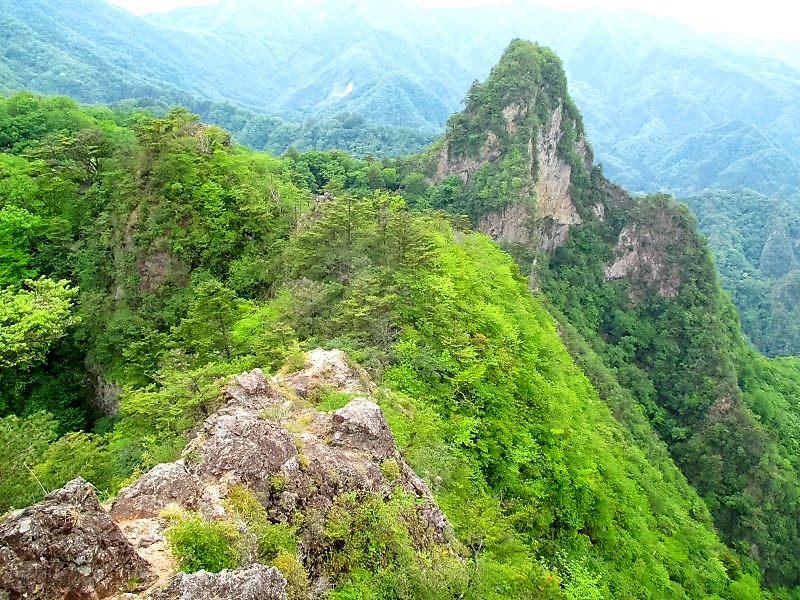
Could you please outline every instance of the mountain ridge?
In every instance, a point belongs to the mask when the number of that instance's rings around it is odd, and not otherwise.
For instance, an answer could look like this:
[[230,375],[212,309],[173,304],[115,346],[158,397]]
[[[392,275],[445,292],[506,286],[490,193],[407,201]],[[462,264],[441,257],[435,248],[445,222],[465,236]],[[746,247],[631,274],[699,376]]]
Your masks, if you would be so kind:
[[[775,484],[763,481],[756,486],[764,460],[778,467],[790,456],[790,446],[775,446],[780,432],[761,428],[757,405],[745,389],[769,382],[739,372],[750,356],[732,305],[719,288],[708,248],[697,232],[689,211],[664,194],[635,198],[610,183],[590,162],[579,116],[568,96],[558,57],[537,45],[517,40],[512,42],[485,82],[471,87],[464,111],[451,117],[445,137],[422,163],[437,164],[436,151],[451,156],[453,145],[471,167],[468,173],[459,170],[431,185],[432,207],[466,213],[472,224],[493,235],[519,262],[554,310],[578,329],[608,365],[618,370],[624,386],[634,390],[654,429],[667,444],[677,464],[707,502],[725,541],[749,546],[751,558],[761,557],[766,581],[790,583],[793,558],[776,555],[766,560],[765,549],[774,544],[753,521],[779,519],[800,510],[800,505],[785,506],[771,516],[746,507]],[[750,452],[727,445],[719,436],[719,429],[739,428],[739,436],[750,437]],[[554,173],[569,180],[569,186],[559,185],[560,199],[554,203],[553,186],[548,184]],[[527,91],[529,103],[518,100],[516,85]],[[547,148],[544,159],[535,160],[534,148]],[[514,120],[525,114],[529,105],[534,121]],[[528,85],[519,73],[531,74],[536,85]],[[710,471],[719,468],[719,478],[709,480]],[[514,207],[525,206],[529,209],[518,215]],[[798,532],[791,527],[785,532],[794,537]],[[720,463],[712,468],[709,457]],[[751,456],[743,461],[740,451]]]
[[[465,110],[451,117],[446,134],[423,154],[396,161],[361,160],[336,152],[289,152],[279,159],[235,146],[227,133],[178,108],[162,116],[118,112],[23,94],[2,102],[0,131],[17,136],[3,142],[0,235],[10,266],[0,316],[13,324],[2,370],[0,457],[24,456],[26,460],[1,460],[0,501],[7,507],[82,473],[113,495],[130,475],[176,459],[193,430],[219,407],[225,378],[257,368],[295,372],[307,347],[343,347],[387,388],[379,399],[405,459],[426,480],[462,545],[452,570],[422,561],[395,526],[405,505],[394,496],[371,497],[363,509],[347,494],[321,515],[274,519],[241,495],[238,499],[264,527],[266,563],[276,563],[282,549],[299,582],[315,574],[313,556],[297,552],[298,536],[306,526],[345,553],[331,558],[330,593],[346,597],[381,590],[390,596],[420,596],[443,584],[455,597],[524,597],[534,590],[545,598],[664,597],[780,598],[798,585],[798,422],[794,400],[800,385],[800,366],[795,360],[769,361],[746,347],[733,309],[717,284],[709,253],[688,210],[664,195],[633,197],[607,180],[592,158],[560,61],[551,50],[515,39],[485,81],[469,88]],[[117,415],[96,420],[94,432],[76,431],[95,421],[80,402],[88,366],[121,388]],[[224,538],[230,527],[198,515],[175,515],[177,530],[191,539]],[[31,347],[24,334],[41,325],[38,293],[77,319],[59,322]],[[336,410],[346,398],[325,388],[297,401],[300,408]],[[491,214],[486,230],[515,231],[504,245],[517,264],[486,236],[469,230]],[[283,438],[297,450],[310,423],[299,416]],[[284,485],[271,480],[260,487],[282,497]],[[189,452],[204,470],[214,463]],[[225,551],[225,565],[243,560]]]

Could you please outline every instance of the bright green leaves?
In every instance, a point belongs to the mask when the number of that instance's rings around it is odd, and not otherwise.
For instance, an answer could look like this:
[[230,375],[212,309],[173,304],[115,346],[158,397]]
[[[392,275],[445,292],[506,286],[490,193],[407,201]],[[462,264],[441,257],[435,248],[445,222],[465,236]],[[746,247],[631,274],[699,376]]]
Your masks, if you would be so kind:
[[40,236],[44,223],[43,219],[22,208],[11,205],[0,208],[0,287],[11,286],[16,286],[23,280],[37,276],[36,270],[32,265],[33,257],[32,252],[35,240]]
[[339,575],[339,584],[330,597],[336,599],[359,598],[448,598],[465,597],[469,591],[470,575],[468,565],[449,550],[448,546],[435,544],[416,504],[416,499],[400,488],[396,488],[387,499],[376,494],[345,493],[338,496],[326,514],[322,553],[328,570]]
[[115,491],[115,480],[120,474],[107,440],[102,436],[81,432],[69,432],[50,445],[42,455],[40,461],[33,470],[47,490],[57,489],[75,477],[80,476],[92,483],[100,495],[107,496]]
[[246,305],[230,290],[216,280],[211,279],[201,282],[193,288],[193,293],[186,315],[172,332],[179,345],[194,355],[194,361],[203,364],[211,361],[215,358],[229,359],[232,355],[232,346],[231,331],[234,324],[246,312]]
[[66,281],[55,281],[45,278],[26,282],[26,288],[16,291],[11,288],[0,289],[0,368],[24,366],[42,361],[52,343],[64,335],[69,327],[77,323],[77,318],[71,314],[72,302],[77,290],[70,287]]
[[240,536],[234,524],[229,521],[207,521],[197,514],[188,514],[178,520],[165,531],[165,536],[174,555],[178,559],[180,570],[186,572],[193,572],[204,570],[214,573],[238,567],[239,561],[239,550],[237,546]]
[[5,100],[0,100],[0,151],[21,152],[34,141],[50,133],[63,130],[74,131],[83,127],[91,120],[78,107],[74,101],[62,96],[43,98],[23,91]]
[[43,488],[41,483],[34,474],[33,467],[38,463],[48,446],[56,437],[56,423],[47,413],[38,413],[21,419],[13,415],[0,418],[0,514],[12,506],[21,507],[39,500],[49,491]]

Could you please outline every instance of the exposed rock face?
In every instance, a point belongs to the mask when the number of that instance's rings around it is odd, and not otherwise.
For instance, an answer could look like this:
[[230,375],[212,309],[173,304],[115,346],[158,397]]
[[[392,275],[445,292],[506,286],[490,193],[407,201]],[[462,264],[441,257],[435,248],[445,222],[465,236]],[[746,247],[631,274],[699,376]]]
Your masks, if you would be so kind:
[[356,398],[342,408],[333,413],[333,433],[332,444],[339,446],[370,451],[375,456],[382,459],[393,457],[397,455],[397,451],[393,437],[383,416],[381,409],[374,403],[364,398]]
[[604,266],[604,275],[606,280],[627,278],[632,282],[627,291],[632,302],[640,302],[647,288],[654,288],[662,297],[673,298],[678,294],[680,287],[680,267],[671,257],[676,255],[669,246],[683,237],[684,232],[667,213],[659,213],[650,221],[627,226],[621,230],[614,251],[615,261]]
[[156,517],[168,504],[178,504],[194,510],[201,510],[206,502],[203,489],[199,481],[187,471],[182,461],[157,465],[130,486],[120,491],[110,510],[111,516],[116,520],[124,520]]
[[[566,242],[570,227],[583,222],[570,196],[572,168],[559,151],[559,145],[564,135],[563,121],[564,115],[563,105],[559,104],[551,113],[546,123],[536,129],[527,124],[530,107],[521,103],[513,103],[502,110],[505,132],[519,148],[524,148],[528,180],[515,197],[506,198],[506,204],[499,210],[487,212],[478,219],[477,228],[501,243],[529,245],[551,252]],[[449,142],[446,138],[438,154],[435,173],[430,181],[437,181],[449,176],[456,175],[467,184],[475,172],[485,164],[499,160],[503,155],[502,144],[497,134],[489,130],[477,156],[455,156],[451,154]],[[591,153],[581,135],[574,146],[586,169],[591,168]]]
[[293,468],[297,463],[297,451],[291,434],[279,425],[241,407],[230,405],[211,415],[205,422],[201,434],[190,446],[190,452],[194,451],[200,456],[199,464],[192,468],[203,479],[217,479],[224,482],[253,484],[258,485],[283,468]]
[[106,597],[128,586],[135,587],[149,581],[152,577],[150,570],[99,503],[90,484],[79,478],[50,494],[41,502],[11,514],[0,526],[0,597],[5,593],[8,598],[98,599]]
[[560,104],[551,115],[547,126],[541,131],[536,144],[536,162],[538,169],[535,185],[537,231],[539,246],[547,251],[552,251],[566,242],[570,225],[583,223],[570,197],[571,167],[558,152],[558,145],[563,135],[562,125],[563,109]]
[[280,378],[280,382],[293,388],[296,393],[302,397],[306,397],[311,390],[318,389],[327,386],[343,392],[351,392],[372,393],[374,387],[365,372],[352,366],[344,353],[340,349],[324,350],[318,348],[308,353],[306,362],[303,369],[295,373]]
[[527,203],[518,202],[509,204],[498,211],[494,211],[481,216],[478,222],[478,229],[500,243],[526,245],[532,242],[536,225],[535,221],[536,217],[533,205]]
[[252,410],[259,410],[280,400],[278,392],[267,382],[261,369],[256,368],[252,372],[237,374],[225,389],[225,393],[230,400],[235,402],[238,406]]
[[468,183],[477,170],[486,162],[496,160],[501,156],[501,150],[498,146],[498,136],[493,132],[489,130],[485,141],[482,145],[476,157],[467,155],[457,156],[451,152],[449,143],[445,141],[438,155],[435,173],[430,181],[434,182],[452,176],[457,176],[463,183]]
[[[572,168],[559,153],[558,146],[563,134],[562,126],[563,110],[560,104],[551,115],[546,126],[528,140],[527,149],[527,162],[532,181],[524,190],[533,200],[521,199],[513,200],[500,210],[487,213],[479,219],[477,228],[499,242],[509,244],[532,245],[550,252],[566,242],[570,226],[583,223],[572,201],[570,191]],[[511,105],[503,111],[508,133],[516,133],[518,126],[515,120],[523,114],[521,105]],[[587,152],[583,143],[577,146]],[[585,154],[584,161],[592,161]]]
[[[340,494],[347,492],[373,493],[388,496],[397,485],[420,499],[417,513],[424,535],[440,544],[452,539],[451,528],[423,480],[403,461],[379,405],[361,395],[329,414],[312,408],[308,400],[319,397],[314,393],[327,387],[356,394],[368,394],[375,388],[363,371],[353,366],[341,351],[316,350],[309,353],[303,370],[267,379],[259,369],[234,377],[222,393],[229,401],[205,420],[179,462],[156,466],[132,485],[120,492],[110,512],[153,564],[167,564],[163,531],[167,523],[157,515],[171,503],[203,513],[207,518],[224,515],[226,491],[235,485],[244,485],[253,492],[273,521],[289,521],[299,511],[325,515]],[[255,566],[252,570],[211,574],[178,575],[152,597],[157,599],[232,598],[283,598],[283,579],[277,571]],[[301,537],[301,554],[312,554],[315,541],[308,532]]]
[[148,597],[154,600],[286,600],[285,587],[286,581],[279,571],[274,567],[269,568],[262,565],[255,565],[247,569],[237,570],[225,570],[215,574],[204,571],[189,574],[185,573],[176,573],[166,588]]
[[94,404],[104,415],[114,416],[118,413],[119,397],[123,389],[117,383],[106,380],[102,373],[100,373],[98,367],[98,371],[95,376],[94,389],[95,387]]

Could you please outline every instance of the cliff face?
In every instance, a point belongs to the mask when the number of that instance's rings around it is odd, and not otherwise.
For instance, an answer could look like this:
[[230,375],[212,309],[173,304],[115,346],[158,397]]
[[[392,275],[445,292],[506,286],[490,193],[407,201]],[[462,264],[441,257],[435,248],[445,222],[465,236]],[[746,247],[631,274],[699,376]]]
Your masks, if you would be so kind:
[[[430,184],[454,177],[459,180],[467,209],[477,228],[505,246],[525,248],[529,253],[554,253],[568,243],[571,230],[578,226],[603,232],[605,261],[600,270],[604,280],[625,280],[630,300],[637,303],[650,290],[667,299],[677,296],[683,275],[675,254],[680,252],[676,239],[691,245],[696,243],[693,224],[676,216],[674,207],[634,198],[602,177],[583,133],[581,117],[568,94],[565,77],[559,59],[545,48],[518,40],[512,43],[484,83],[474,83],[468,94],[464,111],[450,118],[447,131],[429,158]],[[538,281],[535,262],[531,265],[532,281]]]
[[[583,222],[570,191],[573,170],[588,172],[592,163],[591,153],[584,139],[580,118],[566,92],[565,80],[558,59],[547,50],[527,43],[513,42],[486,82],[472,85],[465,111],[451,118],[446,134],[432,157],[433,174],[429,181],[435,182],[450,177],[458,177],[468,192],[476,196],[474,215],[477,228],[502,243],[527,245],[551,251],[565,243],[570,226]],[[525,87],[534,77],[539,84]]]
[[[346,495],[386,498],[401,492],[413,499],[414,510],[404,523],[418,547],[450,544],[453,540],[449,522],[435,503],[427,486],[402,459],[379,406],[368,398],[375,388],[363,372],[353,367],[341,351],[314,350],[301,370],[267,379],[259,369],[235,376],[223,391],[224,404],[204,421],[178,462],[157,465],[119,493],[107,513],[100,507],[90,485],[76,480],[41,503],[7,519],[0,530],[0,556],[15,569],[0,577],[0,590],[46,598],[103,598],[128,588],[126,598],[143,597],[159,599],[242,598],[285,598],[286,579],[278,570],[258,563],[258,555],[243,542],[238,570],[224,571],[218,575],[176,573],[177,565],[165,537],[170,521],[164,514],[188,511],[210,522],[233,522],[241,540],[255,539],[256,533],[243,517],[232,510],[229,496],[245,490],[255,498],[271,523],[298,523],[298,553],[318,590],[323,592],[329,581],[325,561],[326,535],[319,526]],[[327,413],[312,407],[321,392],[347,393],[355,397],[338,409]],[[80,559],[88,551],[92,559]]]
[[678,295],[681,285],[681,269],[676,257],[686,247],[696,242],[695,234],[670,206],[661,206],[649,205],[646,211],[641,211],[636,219],[624,224],[618,234],[611,259],[603,265],[603,273],[605,280],[628,279],[627,293],[630,301],[635,304],[643,300],[647,293],[652,290],[663,298],[674,298]]

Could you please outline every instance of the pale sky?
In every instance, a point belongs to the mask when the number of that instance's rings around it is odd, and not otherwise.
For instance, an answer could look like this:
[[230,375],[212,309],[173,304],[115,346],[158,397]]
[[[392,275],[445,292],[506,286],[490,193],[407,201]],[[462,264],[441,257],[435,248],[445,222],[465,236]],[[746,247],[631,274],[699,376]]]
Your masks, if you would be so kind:
[[[604,8],[626,8],[674,18],[699,31],[735,33],[752,37],[780,39],[800,39],[800,4],[792,0],[761,0],[757,2],[738,0],[530,0],[532,4],[541,4],[563,10],[571,10],[592,6]],[[142,14],[150,12],[164,12],[180,6],[191,5],[212,4],[219,0],[108,0],[136,14]],[[513,0],[416,0],[418,4],[439,6],[494,5],[508,4]]]

